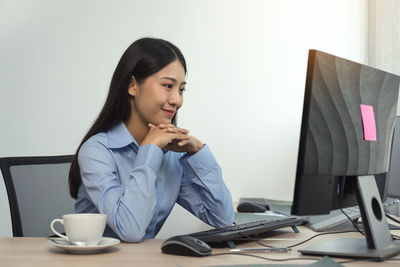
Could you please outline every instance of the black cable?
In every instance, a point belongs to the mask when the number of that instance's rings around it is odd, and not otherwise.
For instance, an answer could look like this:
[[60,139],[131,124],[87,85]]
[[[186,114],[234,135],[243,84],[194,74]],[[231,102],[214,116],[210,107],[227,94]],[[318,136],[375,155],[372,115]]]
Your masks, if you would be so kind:
[[[321,233],[317,234],[307,239],[296,244],[285,247],[282,248],[292,248],[307,242],[311,240],[316,237],[329,234],[340,234],[344,233],[355,232],[354,230],[350,230],[346,231],[340,231]],[[259,239],[253,238],[243,234],[244,233],[239,233],[242,235],[250,241],[256,242],[258,244],[265,247],[272,248],[281,248],[283,247],[279,247],[267,245],[260,242],[259,243]],[[365,233],[363,233],[353,221],[343,210],[344,209],[340,209],[342,212],[349,220],[353,225],[357,231],[363,235],[365,235]],[[234,239],[237,240],[242,240],[240,239]]]
[[288,248],[292,248],[296,246],[300,245],[307,242],[316,237],[324,235],[333,234],[340,234],[344,233],[355,232],[354,230],[349,230],[347,231],[342,231],[328,232],[317,234],[303,241],[293,245],[286,247]]
[[[337,234],[354,232],[358,232],[364,235],[360,230],[356,227],[358,231],[352,230],[342,231],[330,232],[320,233],[313,236],[307,239],[296,244],[285,247],[279,247],[267,245],[260,242],[258,241],[262,239],[253,238],[248,236],[247,236],[242,233],[239,233],[245,237],[246,238],[240,239],[235,239],[238,240],[246,240],[255,242],[260,245],[265,247],[272,248],[278,248],[289,249],[307,242],[316,237],[324,235],[333,234]],[[253,257],[262,259],[266,260],[277,261],[282,261],[299,260],[303,259],[310,260],[318,260],[314,258],[299,258],[277,259],[273,259],[254,255],[250,254],[240,253],[230,252],[232,253],[224,253],[212,254],[211,256],[227,255],[230,254],[241,255]],[[337,261],[337,262],[342,264],[354,262],[359,261],[371,261],[375,262],[376,260],[377,259],[360,258],[358,259],[351,259],[343,261]],[[385,261],[400,261],[400,259],[385,259]],[[352,219],[346,214],[345,214],[350,220]],[[392,237],[394,236],[396,235],[392,235]]]
[[356,230],[362,234],[363,235],[364,235],[366,234],[362,232],[350,217],[344,212],[342,208],[340,208],[341,212],[346,216],[356,229]]
[[[366,234],[362,232],[349,216],[341,209],[340,209],[342,212],[349,220],[358,231],[363,235],[365,235]],[[385,207],[384,209],[385,213],[386,217],[387,217],[395,222],[400,224],[400,221],[390,215],[390,213]],[[400,240],[400,236],[399,236],[392,234],[391,235],[392,239],[395,240]]]
[[229,255],[233,255],[244,256],[253,257],[265,260],[281,262],[283,261],[287,261],[304,260],[311,260],[318,261],[322,258],[295,258],[277,259],[269,258],[251,254],[244,253],[230,252],[231,253],[227,252],[223,253],[212,254],[209,256],[214,256]]
[[[331,234],[337,234],[353,232],[358,232],[363,235],[365,235],[365,233],[359,229],[357,225],[353,221],[342,209],[340,209],[342,212],[349,220],[353,225],[357,231],[353,230],[321,233],[315,235],[307,239],[296,244],[285,247],[282,249],[289,249],[307,242],[319,236]],[[210,256],[229,255],[240,255],[258,258],[261,259],[273,261],[279,261],[302,260],[320,260],[315,258],[298,258],[276,259],[268,258],[250,254],[240,253],[230,252],[232,253],[223,253],[213,254]],[[246,240],[255,242],[260,245],[264,247],[273,248],[283,248],[279,247],[267,245],[259,241],[262,239],[254,238],[250,237],[242,233],[239,233],[245,237],[242,239],[234,239],[237,240]],[[344,261],[337,262],[340,263],[347,263],[359,261],[377,261],[374,259],[351,259]],[[398,220],[390,215],[388,211],[385,208],[385,215],[390,219],[400,224],[400,220]],[[400,261],[400,259],[385,259],[385,261]],[[400,239],[400,236],[394,235],[391,236]]]
[[400,240],[400,236],[392,234],[391,235],[393,240]]
[[[347,231],[340,231],[330,232],[320,233],[313,236],[305,240],[300,242],[283,248],[292,248],[307,242],[316,237],[324,235],[333,234],[340,234],[344,233],[357,232],[353,230],[349,230]],[[266,245],[258,241],[257,239],[246,236],[242,233],[240,234],[244,235],[249,241],[253,241],[262,246],[272,248],[281,248],[283,247],[279,247]]]
[[395,218],[391,215],[389,213],[385,208],[385,213],[386,217],[387,217],[393,221],[400,224],[400,220],[399,220]]
[[[363,235],[365,235],[366,234],[362,232],[349,216],[341,209],[340,209],[344,215],[348,218],[355,228]],[[386,217],[387,217],[395,222],[400,224],[400,221],[390,215],[388,210],[385,208],[384,207]],[[399,238],[400,240],[400,236],[399,236],[392,234],[391,235],[392,239],[398,240]]]
[[238,233],[241,235],[245,237],[248,241],[252,241],[255,242],[260,245],[264,247],[273,248],[280,248],[275,246],[266,245],[258,241],[261,239],[259,239],[253,238],[242,233]]

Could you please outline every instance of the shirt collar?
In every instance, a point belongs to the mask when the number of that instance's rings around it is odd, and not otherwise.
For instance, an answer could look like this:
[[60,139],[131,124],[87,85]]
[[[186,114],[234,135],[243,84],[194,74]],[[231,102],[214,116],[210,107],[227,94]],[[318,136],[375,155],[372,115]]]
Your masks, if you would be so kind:
[[137,142],[128,130],[123,122],[120,122],[120,123],[108,131],[107,133],[109,141],[109,147],[112,148],[121,148],[129,145],[133,143],[137,146],[138,146]]

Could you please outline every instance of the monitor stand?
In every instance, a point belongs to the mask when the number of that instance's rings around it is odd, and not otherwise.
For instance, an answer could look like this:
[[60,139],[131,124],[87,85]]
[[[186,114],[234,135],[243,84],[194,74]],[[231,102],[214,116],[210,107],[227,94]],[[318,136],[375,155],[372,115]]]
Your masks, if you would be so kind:
[[357,199],[365,232],[365,238],[342,238],[321,243],[299,250],[302,254],[317,255],[326,255],[335,257],[358,258],[367,258],[381,261],[395,255],[400,254],[400,241],[393,241],[388,226],[379,193],[374,176],[370,175],[364,176],[353,177],[357,180],[354,184]]

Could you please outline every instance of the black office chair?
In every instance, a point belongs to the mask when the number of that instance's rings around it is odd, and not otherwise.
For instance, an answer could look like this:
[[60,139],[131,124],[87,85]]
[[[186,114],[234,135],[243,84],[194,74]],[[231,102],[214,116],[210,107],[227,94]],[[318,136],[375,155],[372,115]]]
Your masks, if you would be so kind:
[[[69,195],[68,176],[70,166],[73,156],[69,155],[65,156],[24,157],[16,157],[0,158],[0,167],[7,191],[11,216],[13,235],[15,237],[46,237],[53,234],[50,228],[50,222],[55,218],[60,218],[64,214],[73,213],[75,200]],[[62,225],[61,230],[63,233]]]

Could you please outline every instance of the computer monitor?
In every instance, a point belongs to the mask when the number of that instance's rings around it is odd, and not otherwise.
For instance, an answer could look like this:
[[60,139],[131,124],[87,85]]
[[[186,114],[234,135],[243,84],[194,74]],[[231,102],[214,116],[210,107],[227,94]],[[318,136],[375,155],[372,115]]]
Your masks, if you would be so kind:
[[342,238],[300,250],[304,254],[370,258],[381,260],[400,253],[400,244],[391,237],[374,175],[386,173],[389,169],[391,145],[397,106],[400,77],[374,68],[316,50],[310,50],[309,53],[297,167],[294,196],[292,210],[292,215],[310,215],[325,214],[335,209],[359,205],[366,235],[365,239],[359,238]]

